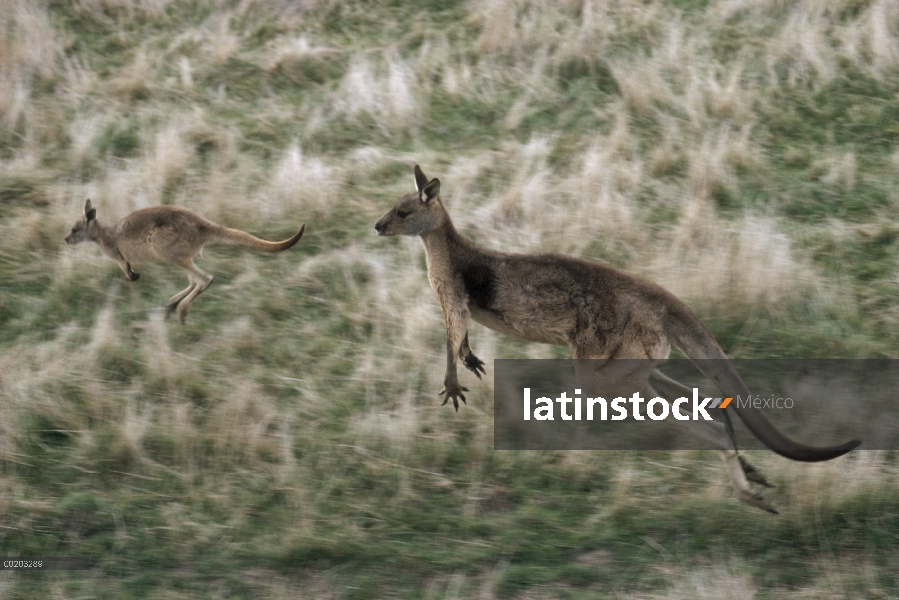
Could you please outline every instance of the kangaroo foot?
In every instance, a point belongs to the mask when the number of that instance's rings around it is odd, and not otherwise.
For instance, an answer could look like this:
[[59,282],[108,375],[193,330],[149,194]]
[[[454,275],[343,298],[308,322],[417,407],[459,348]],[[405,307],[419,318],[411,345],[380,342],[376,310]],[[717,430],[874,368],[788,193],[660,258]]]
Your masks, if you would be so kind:
[[739,457],[739,461],[743,471],[749,481],[756,483],[769,488],[776,487],[772,484],[771,484],[763,474],[746,460],[741,454]]
[[761,494],[746,490],[738,490],[737,495],[738,499],[746,504],[760,508],[772,514],[779,514],[779,512],[771,502],[764,498]]

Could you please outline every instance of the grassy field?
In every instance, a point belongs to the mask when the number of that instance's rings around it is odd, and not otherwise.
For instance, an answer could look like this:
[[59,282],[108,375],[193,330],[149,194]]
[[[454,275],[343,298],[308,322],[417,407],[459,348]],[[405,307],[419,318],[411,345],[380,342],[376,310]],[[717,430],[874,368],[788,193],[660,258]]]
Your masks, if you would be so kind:
[[[777,518],[737,503],[718,455],[708,452],[493,452],[492,359],[565,357],[566,349],[517,342],[473,324],[472,349],[487,362],[488,378],[460,377],[471,392],[458,414],[440,404],[445,329],[418,240],[375,237],[373,223],[411,186],[414,163],[442,181],[443,200],[461,232],[494,249],[567,253],[615,265],[659,282],[689,303],[732,357],[899,357],[899,5],[891,0],[577,0],[397,1],[275,0],[0,0],[0,555],[89,556],[95,565],[89,572],[0,573],[1,598],[793,598],[899,598],[899,456],[864,450],[826,464],[797,464],[760,451],[751,458],[778,487],[768,494],[782,510]],[[293,250],[273,256],[213,245],[198,262],[216,281],[194,304],[185,326],[163,320],[164,302],[187,283],[178,268],[138,264],[141,280],[129,284],[96,245],[65,246],[63,238],[89,198],[108,224],[141,207],[174,203],[268,239],[286,239],[304,222],[307,234]]]

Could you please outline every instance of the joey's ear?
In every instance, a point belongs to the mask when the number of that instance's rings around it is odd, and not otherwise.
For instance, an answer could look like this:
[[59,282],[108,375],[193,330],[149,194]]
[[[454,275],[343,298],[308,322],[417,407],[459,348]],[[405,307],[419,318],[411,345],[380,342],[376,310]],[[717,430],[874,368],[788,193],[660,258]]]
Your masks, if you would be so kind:
[[84,215],[88,221],[93,220],[96,216],[96,209],[93,208],[90,199],[87,199],[85,204]]
[[429,203],[439,197],[440,187],[440,183],[439,179],[435,178],[422,187],[421,194],[422,202],[426,204]]
[[428,178],[424,174],[421,169],[419,165],[415,165],[414,170],[414,175],[416,191],[421,191],[428,182]]

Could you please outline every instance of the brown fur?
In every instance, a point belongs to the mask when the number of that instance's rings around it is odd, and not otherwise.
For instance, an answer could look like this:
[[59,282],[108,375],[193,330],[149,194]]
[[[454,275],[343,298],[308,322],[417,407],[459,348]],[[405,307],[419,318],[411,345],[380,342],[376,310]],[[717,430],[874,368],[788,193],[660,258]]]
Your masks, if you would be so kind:
[[[705,326],[685,304],[659,285],[610,267],[567,256],[545,254],[531,255],[510,254],[481,248],[457,232],[439,198],[440,181],[428,179],[417,165],[414,170],[416,191],[406,195],[374,225],[379,235],[420,235],[426,250],[429,280],[442,306],[447,333],[447,356],[443,395],[458,409],[458,399],[466,401],[456,372],[459,359],[480,378],[484,363],[472,353],[467,336],[470,318],[492,329],[522,340],[568,346],[575,358],[599,360],[579,362],[575,373],[584,386],[621,383],[639,391],[644,397],[689,395],[691,390],[666,377],[653,367],[668,357],[672,343],[692,359],[715,359],[698,365],[728,397],[750,397],[747,388]],[[742,501],[776,513],[772,505],[751,490],[746,477],[763,484],[765,479],[741,458],[723,425],[715,422],[673,420],[673,424],[715,444],[722,451],[735,490]],[[732,406],[747,426],[764,444],[789,459],[807,461],[831,460],[860,445],[857,440],[829,448],[808,447],[785,436],[759,411]],[[649,359],[629,363],[637,370],[622,374],[619,365],[602,362],[611,359]]]
[[240,230],[228,228],[215,223],[186,208],[166,205],[143,209],[133,212],[113,226],[106,227],[96,219],[96,210],[87,199],[83,216],[75,223],[65,240],[69,245],[88,240],[98,243],[103,253],[116,262],[127,280],[135,281],[140,277],[131,267],[131,263],[150,262],[172,264],[186,271],[189,278],[189,286],[171,298],[167,306],[166,317],[177,309],[182,323],[193,300],[209,286],[214,278],[199,270],[193,261],[207,243],[216,243],[237,245],[269,252],[278,252],[292,247],[303,235],[304,226],[292,238],[279,242],[266,241]]

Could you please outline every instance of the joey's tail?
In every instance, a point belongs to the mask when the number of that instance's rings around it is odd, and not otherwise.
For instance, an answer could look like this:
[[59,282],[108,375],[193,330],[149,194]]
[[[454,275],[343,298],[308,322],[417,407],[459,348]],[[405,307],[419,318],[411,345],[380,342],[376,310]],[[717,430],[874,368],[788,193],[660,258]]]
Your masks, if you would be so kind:
[[[696,360],[697,367],[716,384],[723,393],[734,398],[740,397],[745,398],[749,397],[750,391],[711,334],[693,313],[683,306],[684,314],[672,315],[681,317],[669,325],[668,337],[692,360]],[[862,441],[852,440],[840,445],[825,447],[808,446],[790,438],[777,429],[764,413],[757,409],[741,407],[735,401],[731,406],[752,433],[770,449],[787,458],[798,461],[813,462],[825,461],[842,456],[860,445]]]
[[295,235],[288,239],[278,242],[273,242],[264,240],[241,230],[224,227],[216,231],[211,237],[210,242],[214,242],[240,246],[268,252],[277,252],[289,249],[298,242],[304,232],[305,224]]

